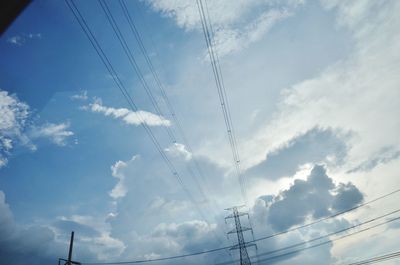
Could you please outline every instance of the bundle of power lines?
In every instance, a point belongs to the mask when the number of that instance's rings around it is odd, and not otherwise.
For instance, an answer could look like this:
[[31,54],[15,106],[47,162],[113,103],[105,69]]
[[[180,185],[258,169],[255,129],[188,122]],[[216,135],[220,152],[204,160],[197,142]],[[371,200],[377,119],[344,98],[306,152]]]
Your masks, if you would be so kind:
[[[137,113],[142,126],[171,173],[176,179],[202,218],[207,222],[207,218],[171,160],[169,158],[152,130],[141,115],[137,105],[129,93],[114,67],[78,7],[73,0],[65,0],[65,1],[98,56],[106,68],[116,86],[123,96],[131,109]],[[247,206],[246,182],[239,163],[241,163],[228,100],[218,56],[215,50],[214,32],[210,19],[207,4],[200,0],[196,0],[197,5],[201,20],[204,35],[220,102],[230,146],[243,200]],[[337,231],[281,248],[258,254],[250,258],[258,258],[259,263],[289,256],[343,239],[399,220],[400,216],[396,217],[386,218],[398,213],[400,208],[384,214]],[[152,75],[155,81],[156,87],[160,92],[163,101],[179,132],[181,138],[189,152],[193,152],[178,118],[149,56],[140,34],[135,25],[124,0],[118,1],[125,18]],[[124,52],[134,73],[138,76],[139,80],[158,116],[165,116],[157,101],[140,68],[135,57],[110,9],[104,0],[97,0],[105,16]],[[273,234],[254,239],[246,243],[254,243],[279,236],[334,218],[390,196],[400,191],[399,189],[368,202],[363,203],[357,206],[314,221],[306,224]],[[130,261],[93,263],[83,262],[80,264],[110,264],[127,264],[144,263],[177,259],[230,250],[231,246],[227,246],[218,248],[180,255],[147,260],[136,260]],[[188,170],[202,198],[213,211],[216,205],[210,203],[201,185],[206,185],[206,180],[197,160],[193,156],[193,162],[197,176],[192,170]],[[399,257],[399,252],[394,252],[354,263],[353,265],[374,263]],[[332,239],[330,237],[347,232],[385,218],[384,221]],[[177,138],[171,128],[165,127],[166,133],[173,144],[177,142]],[[232,260],[219,264],[233,264],[238,261]],[[222,244],[220,237],[213,232],[216,239]],[[275,253],[284,252],[281,254]]]
[[[316,248],[354,236],[394,222],[400,221],[400,216],[391,217],[394,215],[400,213],[400,209],[397,209],[378,216],[333,232],[291,245],[265,252],[252,257],[253,258],[258,258],[258,262],[260,263],[286,257],[287,256],[293,256],[307,250]],[[290,229],[262,237],[256,239],[248,242],[249,243],[262,241],[270,239],[320,223],[343,215],[347,213],[353,212],[358,209],[384,199],[400,192],[400,188],[396,190],[369,201],[356,206],[316,220],[306,224],[294,227]],[[83,262],[80,264],[93,265],[107,265],[130,264],[145,263],[179,259],[207,254],[226,250],[232,248],[230,246],[223,247],[179,255],[159,258],[155,259],[125,261],[109,262]],[[234,260],[221,263],[217,265],[232,264],[238,262]],[[383,219],[383,221],[363,228],[366,225]],[[360,228],[362,229],[346,234],[343,233],[356,229]],[[329,238],[340,234],[344,234],[344,235],[331,239]],[[366,264],[368,263],[351,263],[352,265]],[[308,245],[314,242],[319,242],[312,245]],[[398,255],[394,255],[392,258],[398,257]],[[275,254],[280,252],[285,252],[281,254]],[[377,262],[381,260],[376,257]],[[321,242],[324,238],[326,240]]]

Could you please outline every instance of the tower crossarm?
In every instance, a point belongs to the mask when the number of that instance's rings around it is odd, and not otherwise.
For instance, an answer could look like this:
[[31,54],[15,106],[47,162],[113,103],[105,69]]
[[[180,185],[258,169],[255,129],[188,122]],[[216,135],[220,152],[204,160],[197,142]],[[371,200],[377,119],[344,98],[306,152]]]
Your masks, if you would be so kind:
[[[249,247],[253,247],[257,248],[257,245],[254,243],[244,243],[244,245],[246,248]],[[237,244],[233,246],[228,250],[234,250],[239,249],[244,246],[241,246]]]
[[241,226],[241,227],[236,229],[236,228],[228,232],[227,234],[240,233],[238,232],[251,231],[252,229],[253,228],[245,227]]
[[[237,216],[243,216],[247,215],[248,217],[249,214],[245,212],[239,212],[238,211]],[[226,215],[225,220],[227,219],[234,218],[235,218],[235,215],[233,214],[231,214],[227,216]]]

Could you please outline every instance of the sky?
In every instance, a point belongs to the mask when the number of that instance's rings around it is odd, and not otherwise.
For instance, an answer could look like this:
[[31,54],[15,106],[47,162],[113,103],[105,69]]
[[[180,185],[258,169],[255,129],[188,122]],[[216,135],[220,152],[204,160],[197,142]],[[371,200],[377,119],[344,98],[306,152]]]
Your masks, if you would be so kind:
[[[369,201],[399,189],[400,135],[400,2],[395,0],[361,0],[349,1],[327,0],[208,0],[209,17],[214,29],[215,44],[228,97],[246,189],[246,199],[242,196],[198,11],[195,0],[140,0],[123,1],[144,46],[139,45],[119,1],[73,1],[136,106],[133,110],[102,62],[65,1],[36,0],[31,3],[0,37],[0,264],[52,264],[67,256],[70,233],[75,231],[73,260],[84,262],[99,262],[145,260],[192,253],[236,244],[236,238],[225,234],[233,228],[232,220],[224,221],[231,212],[223,209],[248,202],[242,210],[249,212],[250,221],[243,215],[242,224],[253,228],[256,239],[312,222]],[[400,250],[400,222],[391,223],[315,248],[270,260],[270,264],[344,264]],[[394,194],[351,212],[305,228],[257,242],[259,254],[285,247],[359,224],[397,210],[400,194]],[[238,251],[219,251],[201,255],[151,264],[216,264],[237,259]],[[103,9],[106,4],[130,50],[126,55]],[[343,233],[348,234],[399,216],[394,214]],[[249,256],[257,253],[249,247]],[[143,55],[141,47],[145,47],[147,57]],[[248,231],[244,238],[251,240]]]

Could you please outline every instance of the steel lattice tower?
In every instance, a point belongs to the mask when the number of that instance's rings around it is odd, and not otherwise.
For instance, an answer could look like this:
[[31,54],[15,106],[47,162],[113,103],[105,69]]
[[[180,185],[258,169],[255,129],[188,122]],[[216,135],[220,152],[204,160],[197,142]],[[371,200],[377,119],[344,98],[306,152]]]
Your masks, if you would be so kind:
[[247,227],[243,227],[241,224],[240,217],[246,215],[249,217],[248,213],[244,212],[239,212],[238,208],[242,207],[244,206],[237,206],[229,208],[224,210],[229,210],[233,212],[233,213],[224,218],[227,219],[233,218],[235,222],[235,227],[232,231],[228,232],[228,236],[230,234],[236,233],[237,237],[238,243],[229,249],[232,250],[239,249],[240,259],[240,265],[251,265],[251,261],[248,254],[247,249],[247,247],[255,246],[253,247],[257,248],[257,247],[255,243],[246,243],[245,238],[244,240],[243,232],[247,231],[251,231],[252,235],[254,233],[253,232],[252,228]]

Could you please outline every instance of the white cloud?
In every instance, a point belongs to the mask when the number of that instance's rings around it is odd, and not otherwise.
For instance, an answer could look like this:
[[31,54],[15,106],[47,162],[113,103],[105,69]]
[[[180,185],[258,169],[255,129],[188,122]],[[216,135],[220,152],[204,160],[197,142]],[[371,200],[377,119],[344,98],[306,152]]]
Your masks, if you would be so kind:
[[80,100],[84,101],[88,99],[88,94],[87,90],[82,90],[84,91],[80,91],[80,93],[72,95],[70,98],[72,99],[70,100]]
[[259,40],[279,21],[288,17],[292,14],[286,10],[271,9],[263,13],[256,19],[247,25],[243,28],[218,28],[215,33],[215,48],[219,56],[224,56],[230,53],[239,51],[247,47],[254,42]]
[[66,130],[70,127],[69,123],[63,123],[57,124],[49,123],[38,126],[31,122],[32,113],[28,104],[19,100],[15,95],[11,95],[6,91],[0,90],[0,168],[6,165],[12,150],[18,145],[28,148],[32,151],[37,151],[37,146],[32,141],[39,138],[47,138],[52,142],[60,146],[65,146],[67,138],[73,135],[72,131]]
[[39,127],[34,127],[30,135],[32,139],[41,138],[46,138],[53,142],[54,143],[59,146],[65,146],[66,144],[67,139],[74,134],[73,132],[68,130],[71,124],[67,123],[54,124],[52,123],[47,123]]
[[384,148],[392,148],[396,150],[400,149],[400,139],[398,135],[400,124],[397,117],[400,112],[400,79],[397,71],[400,66],[400,56],[398,52],[400,48],[399,30],[400,26],[400,20],[397,14],[400,7],[398,2],[388,2],[376,8],[372,3],[361,5],[357,1],[338,4],[337,10],[340,24],[346,21],[346,25],[352,32],[356,41],[354,53],[347,58],[328,68],[316,77],[301,82],[284,91],[279,108],[273,119],[260,130],[243,145],[244,152],[253,164],[257,163],[265,159],[265,152],[269,153],[284,145],[297,136],[315,127],[340,129],[345,132],[351,132],[353,136],[347,141],[351,147],[348,154],[347,169],[353,168],[378,153]]
[[[167,223],[161,223],[156,227],[152,233],[152,236],[157,237],[171,237],[176,238],[185,237],[189,237],[194,240],[199,237],[203,237],[206,234],[210,233],[217,228],[215,224],[208,224],[207,222],[196,220],[187,221],[179,224],[173,223],[165,224]],[[190,238],[185,238],[188,239]]]
[[126,177],[126,168],[138,158],[138,156],[133,156],[131,160],[125,162],[120,160],[115,163],[115,164],[111,166],[112,176],[118,179],[117,183],[114,187],[109,193],[110,196],[114,199],[122,198],[125,197],[128,191],[125,181]]
[[7,91],[0,90],[0,157],[0,168],[5,165],[6,165],[8,160],[7,157],[13,148],[14,146],[14,141],[20,139],[20,140],[24,139],[23,131],[26,125],[28,117],[30,113],[29,107],[26,103],[19,101],[14,95],[9,95]]
[[83,107],[83,109],[86,109],[96,113],[101,113],[106,116],[110,116],[116,119],[120,119],[129,125],[139,125],[145,123],[150,126],[170,126],[171,122],[163,117],[157,115],[149,112],[140,110],[135,112],[125,108],[119,108],[107,107],[103,106],[99,100],[96,102],[87,106]]
[[166,152],[171,154],[172,156],[179,157],[183,157],[183,159],[187,161],[192,159],[192,154],[186,149],[185,145],[179,143],[175,143],[170,146],[171,147],[165,148],[165,150]]
[[[219,1],[208,1],[207,3],[213,28],[215,33],[216,50],[221,57],[230,53],[239,51],[262,38],[277,22],[291,15],[291,11],[304,2],[300,0],[287,0],[283,1],[265,0],[249,0],[251,1],[242,0],[236,1],[223,0]],[[196,1],[180,0],[170,0],[166,1],[162,0],[147,0],[153,9],[160,12],[166,16],[173,18],[178,26],[187,30],[196,30],[201,31],[201,22],[196,3]],[[266,10],[259,15],[259,10]]]
[[126,248],[123,242],[117,239],[113,238],[110,231],[111,227],[106,218],[87,215],[73,215],[69,217],[61,216],[57,218],[58,220],[53,225],[57,233],[61,236],[69,234],[71,230],[74,230],[77,235],[75,244],[78,252],[84,253],[86,249],[90,252],[94,254],[97,260],[109,260],[119,256],[124,250]]
[[[178,255],[184,253],[189,253],[198,250],[208,249],[217,246],[218,244],[215,239],[214,234],[217,229],[216,224],[207,224],[206,222],[198,220],[192,220],[179,223],[160,223],[147,233],[146,233],[140,235],[134,231],[130,237],[131,240],[124,253],[132,259],[147,259],[159,257],[163,257],[173,255]],[[179,259],[173,260],[173,264],[208,264],[212,261],[205,262],[206,255],[201,255],[191,259]]]
[[17,46],[21,46],[25,44],[29,39],[40,39],[42,38],[42,34],[40,33],[30,33],[28,34],[23,34],[12,36],[7,39],[7,42]]
[[21,45],[26,41],[20,36],[13,36],[9,38],[8,37],[7,41],[12,44],[19,46],[23,46]]

